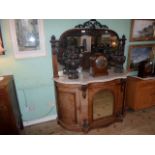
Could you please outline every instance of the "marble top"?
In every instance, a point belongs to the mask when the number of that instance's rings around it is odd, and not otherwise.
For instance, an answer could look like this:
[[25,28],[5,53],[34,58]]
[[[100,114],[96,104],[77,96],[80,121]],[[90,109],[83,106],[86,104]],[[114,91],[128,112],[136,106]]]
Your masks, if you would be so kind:
[[154,76],[150,77],[152,76],[143,78],[142,77],[134,76],[130,76],[132,77],[143,80],[155,80],[155,76]]
[[111,81],[117,79],[124,78],[124,80],[127,76],[128,75],[126,71],[125,71],[122,73],[114,73],[114,72],[109,70],[108,73],[108,75],[101,76],[95,77],[94,77],[88,74],[90,73],[86,72],[81,73],[78,79],[68,79],[68,76],[61,74],[62,75],[57,78],[54,78],[54,81],[65,84],[79,84],[86,85],[90,83],[99,82],[104,82]]
[[5,77],[0,76],[0,80],[1,82],[4,78]]

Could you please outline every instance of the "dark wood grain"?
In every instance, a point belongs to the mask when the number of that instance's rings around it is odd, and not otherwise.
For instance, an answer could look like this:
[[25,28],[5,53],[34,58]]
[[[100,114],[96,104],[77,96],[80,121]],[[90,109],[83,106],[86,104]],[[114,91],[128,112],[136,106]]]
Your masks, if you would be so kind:
[[13,77],[14,76],[6,76],[5,75],[4,80],[0,81],[0,134],[19,134],[21,129],[23,128],[23,124],[22,122],[20,110],[19,108],[17,96],[14,82]]

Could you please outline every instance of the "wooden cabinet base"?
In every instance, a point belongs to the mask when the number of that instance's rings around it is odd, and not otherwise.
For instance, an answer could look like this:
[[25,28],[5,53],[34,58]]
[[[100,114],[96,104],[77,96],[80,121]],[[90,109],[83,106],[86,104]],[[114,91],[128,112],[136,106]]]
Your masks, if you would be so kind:
[[56,122],[64,128],[71,131],[79,132],[83,131],[81,127],[77,124],[78,125],[72,124],[74,125],[70,124],[70,125],[64,123],[60,120],[56,120],[58,121]]
[[[76,131],[82,131],[86,132],[90,130],[91,129],[106,126],[112,123],[117,121],[121,121],[124,115],[124,96],[125,84],[124,80],[120,79],[104,82],[96,82],[85,85],[75,84],[65,84],[57,82],[55,82],[56,89],[57,103],[57,110],[58,116],[57,120],[60,125],[65,128],[69,130]],[[108,116],[102,116],[102,114],[101,108],[105,108],[106,110],[106,105],[109,100],[103,99],[104,97],[103,96],[95,101],[95,97],[98,93],[103,91],[104,92],[108,91],[112,94],[113,98],[112,107],[112,111],[110,110],[111,114]],[[94,104],[96,104],[97,105],[101,103],[103,107],[99,108],[98,108],[101,113],[99,114],[94,115],[95,110],[94,108]],[[99,116],[99,118],[95,117]]]
[[128,77],[127,80],[126,103],[129,109],[137,110],[151,107],[151,106],[155,105],[155,78],[149,79],[134,77]]

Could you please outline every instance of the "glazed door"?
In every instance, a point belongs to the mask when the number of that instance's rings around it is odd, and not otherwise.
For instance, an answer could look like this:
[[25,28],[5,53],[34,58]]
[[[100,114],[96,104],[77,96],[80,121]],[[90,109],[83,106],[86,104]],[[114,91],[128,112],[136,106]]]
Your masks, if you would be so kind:
[[114,96],[112,91],[107,89],[107,90],[105,89],[103,89],[99,91],[95,94],[94,93],[93,102],[93,120],[95,120],[105,117],[112,116],[114,111]]
[[88,93],[89,99],[89,121],[90,125],[93,129],[93,127],[103,126],[112,123],[120,112],[122,111],[121,92],[121,87],[120,82],[119,80],[115,80],[113,81],[102,83],[97,83],[89,85]]

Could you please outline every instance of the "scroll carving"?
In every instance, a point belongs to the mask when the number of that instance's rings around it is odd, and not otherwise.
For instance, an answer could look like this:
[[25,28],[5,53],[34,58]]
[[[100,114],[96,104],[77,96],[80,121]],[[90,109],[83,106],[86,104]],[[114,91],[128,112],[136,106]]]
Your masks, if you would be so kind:
[[92,19],[88,21],[83,24],[78,24],[80,25],[75,26],[75,28],[83,28],[88,29],[86,28],[91,29],[108,29],[108,26],[104,25],[101,24],[101,23],[94,19]]

